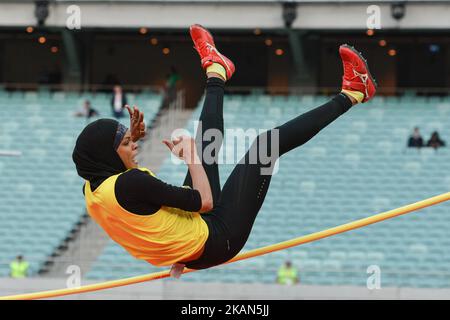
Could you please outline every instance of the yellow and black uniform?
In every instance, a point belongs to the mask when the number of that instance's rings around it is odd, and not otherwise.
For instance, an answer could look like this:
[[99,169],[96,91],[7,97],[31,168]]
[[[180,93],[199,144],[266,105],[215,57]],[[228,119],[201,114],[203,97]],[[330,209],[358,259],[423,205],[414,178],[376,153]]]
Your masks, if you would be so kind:
[[85,192],[86,206],[90,215],[108,234],[112,239],[123,247],[135,258],[145,260],[156,266],[166,266],[195,257],[202,250],[208,236],[208,227],[197,211],[201,208],[201,199],[198,191],[169,185],[155,178],[153,173],[145,168],[130,170],[107,178],[93,193],[88,180],[85,185]]
[[278,277],[277,279],[279,284],[286,285],[290,285],[294,284],[298,282],[298,272],[296,268],[291,266],[289,267],[285,265],[283,265],[278,271]]
[[27,277],[29,267],[29,263],[27,261],[19,260],[15,260],[10,263],[10,274],[12,278],[23,278]]
[[[200,118],[201,125],[195,140],[201,145],[202,164],[211,186],[214,208],[209,212],[201,215],[197,213],[201,206],[200,193],[196,190],[170,186],[157,179],[144,169],[127,170],[115,150],[126,130],[116,120],[100,119],[88,125],[78,137],[73,155],[78,174],[86,180],[86,204],[91,215],[113,239],[122,245],[134,256],[157,265],[166,265],[176,262],[185,263],[186,267],[194,269],[204,269],[226,262],[235,256],[245,245],[257,215],[263,203],[269,187],[275,162],[283,154],[307,142],[326,126],[350,109],[352,102],[342,92],[328,102],[258,136],[243,159],[237,163],[221,190],[218,167],[218,155],[222,141],[224,128],[223,111],[224,81],[217,78],[208,78],[206,88],[206,94]],[[206,139],[204,133],[212,128],[222,134]],[[189,171],[183,185],[193,187]],[[215,148],[207,148],[214,143]]]

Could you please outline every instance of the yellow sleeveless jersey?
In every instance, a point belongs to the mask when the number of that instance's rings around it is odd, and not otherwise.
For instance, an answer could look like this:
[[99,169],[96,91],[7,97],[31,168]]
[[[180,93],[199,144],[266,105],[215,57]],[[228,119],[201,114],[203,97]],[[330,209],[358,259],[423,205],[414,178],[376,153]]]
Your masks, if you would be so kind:
[[[89,214],[106,232],[111,238],[137,259],[144,260],[156,266],[167,266],[177,262],[182,262],[201,251],[209,235],[208,226],[198,212],[190,212],[175,208],[162,206],[156,213],[147,216],[134,214],[121,207],[115,196],[115,183],[120,174],[107,178],[93,193],[87,180],[85,186],[85,197],[87,210]],[[153,176],[152,172],[146,168],[138,168],[139,170],[147,172]]]

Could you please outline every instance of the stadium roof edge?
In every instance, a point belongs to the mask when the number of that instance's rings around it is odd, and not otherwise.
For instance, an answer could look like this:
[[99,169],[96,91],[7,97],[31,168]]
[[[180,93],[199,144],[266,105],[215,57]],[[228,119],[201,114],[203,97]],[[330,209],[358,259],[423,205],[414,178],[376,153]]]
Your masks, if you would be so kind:
[[[64,27],[77,21],[77,29],[92,28],[135,28],[146,27],[156,29],[172,29],[183,28],[194,23],[200,23],[210,28],[223,29],[284,29],[286,24],[282,1],[240,0],[221,1],[201,0],[182,1],[178,0],[165,1],[139,0],[124,1],[120,0],[94,0],[90,1],[80,0],[49,0],[49,14],[45,21],[45,27]],[[391,0],[375,0],[368,2],[353,0],[326,1],[322,0],[297,1],[296,18],[291,25],[292,29],[313,30],[362,30],[368,28],[369,18],[376,14],[380,17],[378,24],[372,28],[388,30],[392,29],[401,30],[449,30],[450,2],[435,0],[431,1],[415,0],[406,1],[406,12],[401,20],[392,16]],[[23,27],[36,25],[35,8],[34,2],[20,1],[0,0],[0,27]],[[373,4],[378,4],[378,11],[374,11]]]
[[[122,3],[120,4],[128,3],[130,4],[135,3],[151,3],[155,4],[174,3],[216,3],[225,4],[229,3],[234,4],[262,3],[267,4],[273,3],[274,4],[288,3],[305,4],[336,4],[340,3],[355,4],[371,4],[382,3],[386,4],[393,3],[398,3],[400,2],[405,4],[412,3],[425,3],[429,4],[436,3],[449,3],[449,0],[401,0],[403,1],[395,0],[373,0],[369,1],[359,0],[48,0],[49,3],[88,3],[92,4],[107,3]],[[32,3],[36,2],[36,0],[0,0],[0,3]]]

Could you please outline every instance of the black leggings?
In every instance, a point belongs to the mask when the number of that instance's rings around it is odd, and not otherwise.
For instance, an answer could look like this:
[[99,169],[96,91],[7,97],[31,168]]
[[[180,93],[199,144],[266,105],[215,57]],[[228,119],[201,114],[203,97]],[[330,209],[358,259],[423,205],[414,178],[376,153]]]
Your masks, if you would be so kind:
[[[214,206],[213,211],[201,214],[209,229],[209,236],[206,242],[203,254],[194,261],[184,262],[189,269],[205,269],[225,262],[236,256],[244,246],[250,234],[253,224],[266,196],[270,184],[274,161],[283,154],[305,143],[313,137],[322,129],[348,110],[352,105],[351,101],[343,94],[339,94],[325,104],[316,108],[258,136],[242,160],[237,164],[227,180],[222,191],[220,187],[219,173],[217,161],[210,163],[202,162],[209,180],[212,191]],[[222,141],[203,141],[203,133],[209,129],[219,129],[223,133],[223,106],[224,82],[217,78],[210,78],[207,82],[206,95],[200,119],[202,130],[198,130],[196,140],[198,150],[204,150],[211,143],[217,143],[221,145]],[[184,184],[192,187],[192,180],[188,171]],[[271,162],[262,155],[271,155]],[[279,146],[277,151],[274,142]],[[214,154],[216,160],[219,154]],[[262,148],[267,150],[259,152]]]

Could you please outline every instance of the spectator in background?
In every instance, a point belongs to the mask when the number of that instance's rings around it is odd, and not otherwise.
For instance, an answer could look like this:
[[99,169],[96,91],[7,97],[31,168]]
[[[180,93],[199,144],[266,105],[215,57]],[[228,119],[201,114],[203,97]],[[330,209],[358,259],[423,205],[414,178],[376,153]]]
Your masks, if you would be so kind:
[[126,104],[127,106],[127,98],[120,85],[115,85],[113,90],[113,94],[111,100],[111,104],[112,112],[113,116],[117,119],[123,117],[123,111]]
[[22,255],[18,255],[15,260],[10,263],[10,276],[17,279],[22,278],[26,278],[28,275],[29,264],[28,262],[24,260]]
[[423,139],[419,131],[419,127],[415,127],[413,132],[408,141],[408,147],[415,147],[419,148],[423,147]]
[[432,147],[435,149],[440,148],[438,147],[443,147],[445,146],[445,142],[442,140],[441,140],[439,135],[437,131],[434,131],[431,136],[427,143],[427,147]]
[[284,265],[280,267],[279,271],[278,269],[277,283],[283,285],[291,285],[299,283],[298,270],[294,267],[290,261],[286,261]]
[[79,111],[74,113],[74,116],[81,117],[85,117],[88,119],[94,116],[98,116],[100,114],[95,109],[91,107],[91,104],[89,100],[85,100],[84,102],[83,109]]
[[161,109],[166,108],[168,108],[171,103],[176,100],[177,94],[177,84],[180,79],[180,77],[175,67],[173,65],[170,70],[170,72],[167,76],[166,84],[165,84],[163,100],[162,102]]

